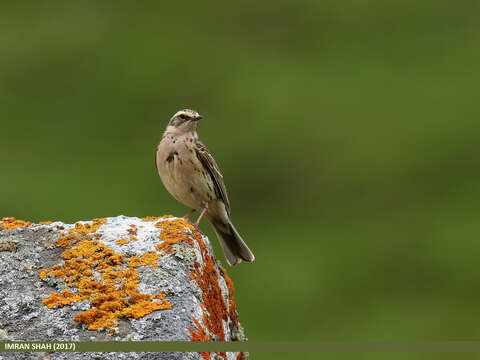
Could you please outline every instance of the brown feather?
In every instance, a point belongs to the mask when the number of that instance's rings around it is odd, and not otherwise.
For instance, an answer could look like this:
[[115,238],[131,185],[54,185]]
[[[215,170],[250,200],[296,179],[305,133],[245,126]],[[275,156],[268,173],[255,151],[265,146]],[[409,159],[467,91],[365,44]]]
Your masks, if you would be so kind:
[[223,177],[214,159],[211,155],[206,147],[201,141],[197,139],[195,145],[195,149],[197,157],[202,164],[209,173],[212,179],[215,186],[216,191],[220,199],[224,202],[227,214],[230,214],[230,206],[225,185],[223,181]]

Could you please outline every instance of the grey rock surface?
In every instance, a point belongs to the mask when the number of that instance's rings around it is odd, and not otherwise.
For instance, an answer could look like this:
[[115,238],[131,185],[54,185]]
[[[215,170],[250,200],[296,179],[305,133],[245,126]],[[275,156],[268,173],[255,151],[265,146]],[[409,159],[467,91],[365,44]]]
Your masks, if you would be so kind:
[[[217,262],[208,238],[196,232],[181,219],[173,218],[142,219],[134,217],[118,216],[105,219],[99,227],[90,232],[83,231],[93,222],[79,222],[75,225],[58,222],[43,225],[35,224],[17,229],[0,231],[0,328],[1,338],[11,340],[78,341],[178,341],[206,340],[241,341],[246,339],[238,319],[233,296],[233,288],[224,269]],[[52,271],[69,269],[66,262],[70,260],[80,262],[88,260],[95,265],[89,278],[99,286],[108,281],[101,277],[108,271],[101,267],[111,265],[110,272],[128,271],[138,277],[135,293],[146,295],[165,294],[149,300],[139,307],[143,309],[152,304],[168,304],[169,308],[152,311],[144,315],[125,316],[130,308],[132,315],[136,310],[132,293],[119,295],[127,282],[120,278],[109,287],[119,291],[112,293],[108,300],[99,305],[94,300],[100,298],[99,294],[108,295],[108,287],[87,299],[80,299],[63,304],[58,301],[49,308],[43,301],[56,293],[60,299],[66,299],[60,295],[66,290],[72,295],[82,294],[82,286],[75,283],[75,277],[87,276],[87,271],[82,269],[81,274],[70,273],[70,284],[64,276],[55,276]],[[42,359],[48,355],[50,360],[59,359],[203,359],[199,353],[0,353],[0,358],[11,359]],[[107,316],[115,313],[118,318],[108,325],[89,330],[89,323],[75,320],[78,314],[86,314],[90,311]],[[98,253],[80,255],[80,245],[88,249],[96,243],[111,254],[104,258],[92,260]],[[131,266],[134,259],[142,260],[145,253],[156,256],[146,265]],[[212,359],[237,359],[238,353],[227,353],[226,355],[210,354]],[[68,246],[57,246],[70,235],[76,239]],[[117,301],[124,304],[122,316],[112,304]],[[76,252],[67,255],[73,248]]]

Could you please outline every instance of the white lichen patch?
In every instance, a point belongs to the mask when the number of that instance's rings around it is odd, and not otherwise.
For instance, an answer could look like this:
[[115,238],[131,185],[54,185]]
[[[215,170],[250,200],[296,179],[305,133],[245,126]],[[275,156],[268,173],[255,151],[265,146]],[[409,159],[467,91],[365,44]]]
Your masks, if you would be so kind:
[[[156,251],[155,248],[161,241],[158,236],[162,229],[155,227],[156,222],[150,221],[144,221],[137,217],[127,217],[122,215],[114,218],[107,218],[107,221],[95,232],[101,236],[97,239],[117,253],[127,256],[144,253],[148,251]],[[127,244],[118,244],[117,241],[121,239],[125,239],[129,241]],[[132,234],[132,229],[136,229],[136,235]],[[137,240],[129,240],[133,235]]]

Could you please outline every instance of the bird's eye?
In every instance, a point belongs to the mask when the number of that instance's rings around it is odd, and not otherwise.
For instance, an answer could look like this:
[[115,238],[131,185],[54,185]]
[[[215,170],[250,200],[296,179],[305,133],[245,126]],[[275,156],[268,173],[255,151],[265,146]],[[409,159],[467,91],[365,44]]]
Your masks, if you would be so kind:
[[179,115],[180,118],[184,120],[187,118],[185,114],[183,114]]

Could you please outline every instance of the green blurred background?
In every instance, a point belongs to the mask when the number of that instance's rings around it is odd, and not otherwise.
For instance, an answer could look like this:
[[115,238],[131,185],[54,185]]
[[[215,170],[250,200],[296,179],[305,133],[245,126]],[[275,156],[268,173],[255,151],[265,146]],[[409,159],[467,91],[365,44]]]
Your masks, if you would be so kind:
[[[257,262],[228,269],[235,283],[240,318],[250,340],[399,341],[479,340],[480,275],[478,270],[480,170],[477,157],[479,140],[480,29],[478,1],[387,1],[383,0],[321,1],[278,1],[272,2],[159,2],[95,1],[3,2],[0,6],[0,214],[33,221],[60,220],[65,222],[124,214],[134,216],[173,214],[183,216],[187,209],[173,199],[164,188],[155,170],[154,151],[170,116],[180,108],[191,107],[204,115],[199,133],[221,166],[229,192],[233,221],[255,253]],[[374,354],[328,355],[334,358],[372,358]],[[293,355],[257,354],[252,358],[277,359]],[[216,239],[207,221],[200,228]],[[436,358],[440,355],[417,354],[407,358]],[[406,358],[406,355],[384,354],[378,358]],[[213,241],[217,254],[223,260],[217,240]]]

